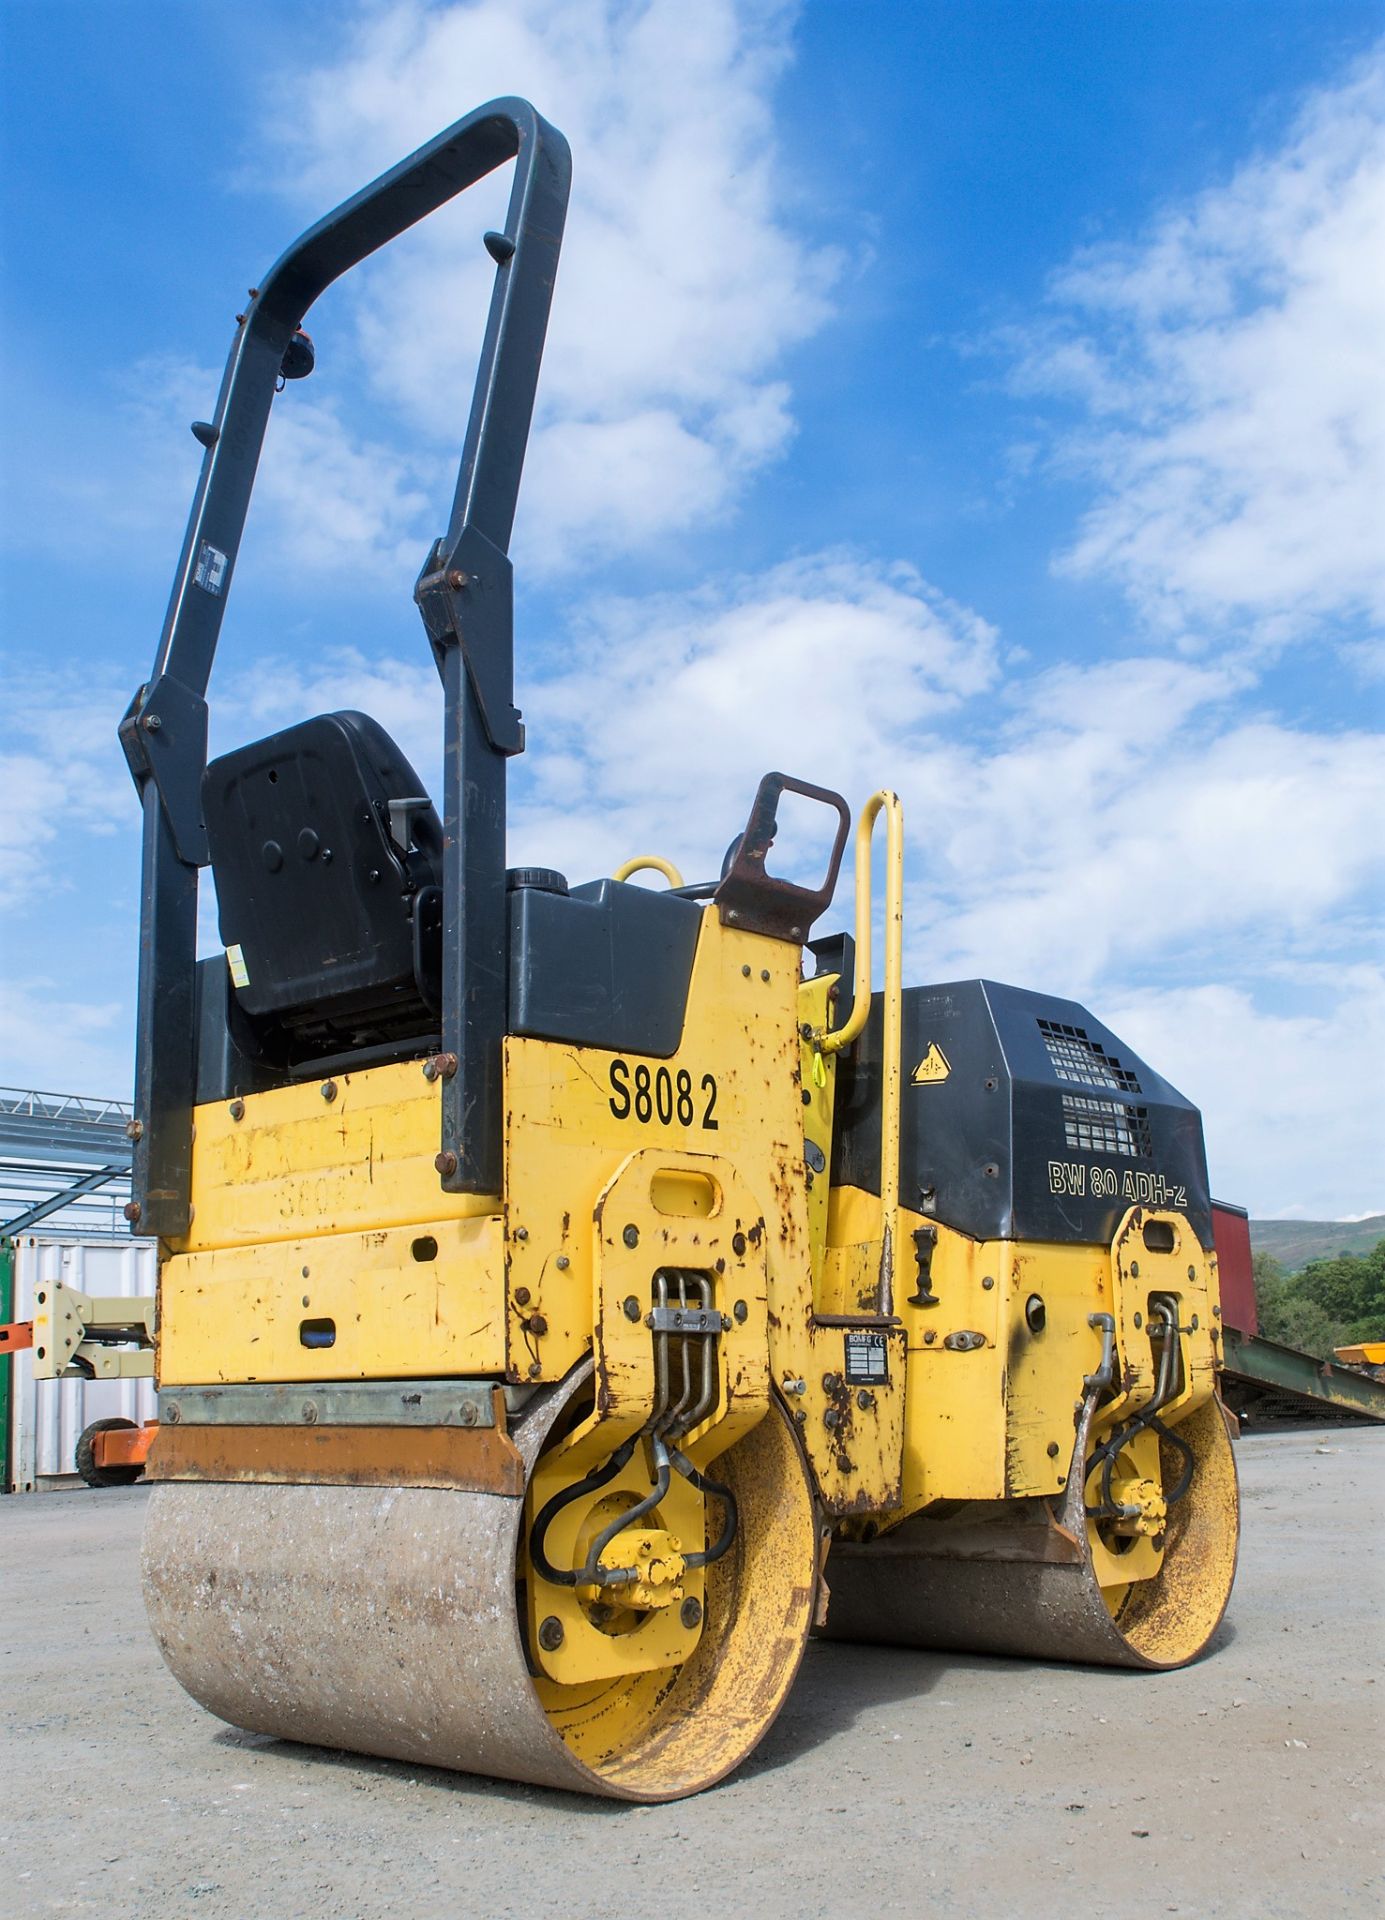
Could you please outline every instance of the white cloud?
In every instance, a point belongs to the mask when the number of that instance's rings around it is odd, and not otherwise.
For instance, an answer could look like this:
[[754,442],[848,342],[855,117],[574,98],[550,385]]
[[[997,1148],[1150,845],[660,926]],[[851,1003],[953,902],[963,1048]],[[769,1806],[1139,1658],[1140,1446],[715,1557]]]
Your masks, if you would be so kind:
[[1385,1210],[1385,1172],[1376,1092],[1385,1062],[1385,975],[1365,966],[1335,970],[1327,990],[1303,995],[1301,1011],[1266,1011],[1249,992],[1218,983],[1184,989],[1151,989],[1114,998],[1102,1017],[1203,1110],[1213,1192],[1264,1217],[1342,1218]]
[[360,584],[371,579],[400,583],[407,592],[435,532],[444,522],[448,490],[456,477],[444,463],[426,455],[403,453],[381,440],[362,441],[344,424],[332,399],[315,400],[289,387],[272,414],[242,555],[252,569],[262,552],[283,577],[330,574]]
[[73,526],[81,526],[84,550],[126,568],[174,571],[183,525],[196,483],[201,453],[188,431],[191,419],[209,414],[217,395],[217,374],[170,355],[153,355],[110,373],[95,392],[46,388],[41,367],[30,384],[14,386],[5,477],[8,482],[4,534],[8,547],[54,555],[69,563]]
[[[1385,310],[1381,59],[1309,103],[1289,141],[1130,246],[1083,255],[1054,282],[1063,320],[1028,339],[1030,390],[1076,396],[1089,416],[1081,442],[1064,445],[1097,490],[1064,564],[1123,586],[1156,634],[1125,659],[1037,668],[907,566],[847,552],[810,555],[689,593],[591,600],[539,658],[521,641],[516,678],[532,746],[513,770],[511,856],[588,877],[641,850],[673,856],[690,877],[709,877],[769,766],[840,788],[856,806],[878,784],[897,785],[908,808],[910,978],[987,974],[1082,998],[1206,1109],[1215,1185],[1261,1212],[1353,1213],[1380,1203],[1375,1097],[1343,1090],[1379,1082],[1385,1014],[1368,964],[1385,795],[1379,747],[1358,722],[1328,735],[1269,709],[1256,662],[1226,641],[1246,625],[1262,640],[1380,612],[1385,420],[1376,358]],[[794,428],[785,352],[822,323],[832,262],[797,239],[774,168],[769,96],[786,55],[786,13],[777,7],[478,0],[477,5],[372,5],[346,31],[347,52],[282,93],[276,165],[311,216],[488,94],[524,90],[574,138],[577,187],[528,479],[526,551],[553,567],[659,542],[730,512],[747,479],[781,452]],[[346,579],[411,578],[443,511],[492,271],[477,242],[504,202],[484,193],[422,229],[320,320],[321,371],[276,408],[250,535],[263,554]],[[60,837],[136,818],[112,732],[122,700],[65,681],[13,703],[39,721],[11,747],[0,876],[20,901],[63,871]],[[214,750],[331,707],[359,706],[389,727],[437,795],[441,698],[425,644],[417,637],[404,659],[341,648],[310,659],[226,660],[214,703]],[[97,505],[131,536],[157,524],[172,551],[196,472],[185,422],[210,408],[214,376],[164,362],[140,371],[129,429],[143,460],[114,491],[95,475],[69,475],[65,526]],[[84,1004],[36,964],[0,1005],[0,1047],[39,1078],[52,1030],[77,1036],[71,1073],[95,1088],[124,1087],[127,1022],[112,1006]],[[366,368],[376,406],[362,436],[331,382]],[[1158,642],[1193,626],[1225,643],[1195,658],[1161,655]],[[1353,632],[1347,656],[1365,680],[1379,643]],[[833,924],[850,918],[849,869]]]
[[108,835],[138,817],[138,805],[115,732],[131,689],[121,689],[107,670],[96,674],[19,668],[6,672],[8,745],[0,755],[0,792],[6,797],[0,812],[0,909],[28,911],[51,904],[56,895],[72,888],[70,849],[73,835]]
[[[907,804],[909,978],[926,981],[983,973],[1083,1000],[1205,1109],[1217,1187],[1261,1212],[1343,1213],[1376,1203],[1369,1114],[1342,1091],[1379,1075],[1381,1021],[1368,966],[1370,884],[1379,864],[1385,769],[1369,738],[1347,732],[1330,739],[1245,712],[1245,670],[1151,657],[1004,677],[994,630],[904,568],[831,552],[693,594],[597,605],[570,639],[572,670],[522,687],[532,749],[513,769],[511,859],[558,865],[580,880],[645,850],[676,859],[689,877],[711,877],[763,771],[772,766],[842,789],[855,807],[879,783],[896,784]],[[392,731],[437,796],[442,696],[423,645],[406,660],[339,649],[309,663],[256,658],[222,681],[214,749],[337,706],[360,706]],[[27,855],[46,870],[56,837],[114,817],[135,819],[118,760],[95,787],[89,773],[106,751],[114,705],[76,702],[69,691],[42,704],[52,716],[31,746],[34,763],[60,769],[50,788],[34,788]],[[86,1085],[116,1088],[127,1028],[103,1005],[75,1019],[59,985],[28,982],[0,1032],[36,1075],[54,1029],[75,1034]],[[827,927],[850,921],[850,863]]]
[[397,742],[434,795],[438,799],[442,740],[442,689],[421,627],[414,659],[385,656],[369,658],[356,648],[332,648],[304,663],[303,659],[264,655],[230,669],[219,684],[212,706],[212,756],[248,740],[263,737],[314,715],[346,709],[363,711],[378,721]]
[[[494,0],[446,6],[402,1],[359,8],[331,62],[285,76],[274,98],[271,178],[307,222],[493,95],[527,91],[572,140],[576,179],[521,501],[520,550],[532,575],[647,547],[726,515],[749,478],[786,449],[794,430],[792,397],[780,365],[787,351],[823,324],[836,257],[794,234],[776,168],[770,93],[789,56],[787,9],[771,0],[708,0],[693,13],[669,0]],[[503,224],[509,173],[504,168],[333,288],[308,319],[320,352],[312,383],[288,387],[271,414],[243,558],[287,581],[333,576],[409,582],[446,517],[495,268],[479,243],[484,228]],[[51,431],[62,396],[48,397],[42,457],[16,513],[34,545],[62,548],[60,530],[79,520],[107,550],[167,553],[170,572],[201,460],[187,424],[213,411],[219,374],[168,354],[144,358],[111,386],[97,443],[74,418],[66,435]]]
[[1385,814],[1385,757],[1369,734],[1322,736],[1265,720],[1240,724],[1215,708],[1189,723],[1132,702],[1127,712],[1141,712],[1143,739],[1132,746],[1098,728],[1061,735],[1043,729],[989,757],[974,772],[974,799],[967,809],[933,803],[931,870],[953,908],[928,934],[932,954],[960,974],[998,971],[1056,992],[1081,993],[1151,976],[1255,978],[1279,955],[1330,952],[1337,941],[1359,951],[1363,932],[1340,919],[1365,910],[1384,864],[1377,823]]
[[[431,447],[400,449],[380,437],[362,438],[342,420],[338,398],[293,384],[276,402],[269,421],[241,555],[252,577],[268,575],[282,591],[336,577],[356,586],[388,582],[408,592],[431,538],[443,523],[457,462]],[[111,380],[101,405],[104,430],[94,438],[46,431],[42,457],[31,460],[10,520],[11,540],[66,555],[73,524],[81,524],[91,548],[122,563],[147,562],[172,578],[203,455],[189,432],[190,422],[213,413],[221,376],[212,369],[167,354],[142,359]]]
[[[855,807],[877,783],[896,784],[906,802],[908,978],[923,981],[985,974],[1083,1000],[1203,1108],[1217,1188],[1264,1214],[1296,1210],[1330,1216],[1376,1204],[1381,1172],[1371,1133],[1374,1095],[1346,1096],[1385,1069],[1379,991],[1371,971],[1370,901],[1381,871],[1385,762],[1369,734],[1324,736],[1248,709],[1249,670],[1151,656],[1002,678],[993,630],[904,570],[832,554],[802,560],[724,591],[598,610],[579,648],[584,667],[530,695],[533,756],[513,819],[511,857],[556,864],[583,878],[639,850],[672,856],[691,878],[711,875],[762,770],[773,765],[843,789]],[[825,925],[850,923],[850,862],[836,906]]]
[[0,1082],[9,1086],[59,1092],[79,1092],[105,1098],[129,1099],[133,1082],[132,1015],[119,999],[98,1003],[70,998],[51,977],[0,979]]
[[[566,866],[576,879],[609,870],[636,849],[660,850],[705,877],[716,870],[726,843],[743,823],[760,774],[774,768],[841,789],[856,801],[895,773],[900,760],[925,752],[928,729],[998,680],[996,640],[990,625],[933,590],[910,568],[828,552],[690,593],[597,602],[560,641],[561,669],[536,676],[517,661],[517,695],[528,723],[529,751],[512,765],[511,860]],[[422,635],[416,653],[405,659],[337,647],[308,662],[264,655],[226,674],[213,707],[213,751],[321,711],[354,706],[373,714],[393,734],[439,799],[442,696]]]
[[[713,875],[763,772],[773,767],[841,790],[855,807],[881,783],[899,789],[908,813],[910,974],[935,979],[985,973],[1067,994],[1125,993],[1134,980],[1253,982],[1280,961],[1369,950],[1364,916],[1383,861],[1377,823],[1385,812],[1385,761],[1371,735],[1347,730],[1328,737],[1246,710],[1247,670],[1152,657],[1005,675],[992,627],[932,589],[911,569],[829,552],[690,594],[596,603],[561,646],[573,666],[534,680],[519,662],[518,693],[529,727],[529,752],[512,766],[510,856],[587,878],[642,850],[670,856],[691,878]],[[423,648],[405,661],[338,650],[307,666],[260,659],[227,679],[220,715],[225,740],[272,730],[314,711],[358,705],[390,728],[437,796],[442,695]],[[849,918],[850,859],[842,891],[842,918]]]
[[1168,210],[1143,240],[1085,250],[1054,278],[1055,319],[1022,335],[1017,385],[1026,392],[1072,397],[1087,411],[1087,425],[1066,441],[1065,457],[1096,482],[1096,496],[1061,564],[1074,575],[1114,578],[1148,617],[1171,631],[1244,622],[1260,642],[1277,643],[1305,632],[1317,621],[1385,618],[1385,546],[1380,536],[1385,480],[1385,390],[1379,348],[1385,333],[1385,48],[1378,48],[1335,85],[1309,97],[1281,150],[1256,157],[1188,206]]
[[[574,189],[545,361],[523,505],[526,559],[549,568],[638,546],[723,514],[751,474],[782,452],[793,430],[789,392],[777,370],[787,349],[822,324],[836,259],[794,233],[776,168],[770,93],[788,58],[789,8],[771,1],[706,0],[694,9],[670,0],[488,0],[433,6],[400,0],[363,9],[342,55],[281,87],[271,119],[275,183],[290,182],[296,207],[315,216],[489,96],[526,93],[569,138],[575,154]],[[494,269],[479,246],[482,229],[503,219],[503,187],[488,183],[420,226],[349,282],[362,368],[375,395],[430,445],[457,450]]]
[[579,630],[573,668],[530,689],[526,699],[536,752],[514,822],[516,857],[571,863],[575,871],[602,871],[634,851],[662,851],[698,878],[716,873],[727,840],[743,825],[759,775],[772,768],[842,790],[854,801],[899,774],[899,764],[917,755],[937,722],[997,681],[995,631],[974,614],[933,591],[911,568],[831,553],[790,561],[759,576],[720,584],[695,594],[600,605]]

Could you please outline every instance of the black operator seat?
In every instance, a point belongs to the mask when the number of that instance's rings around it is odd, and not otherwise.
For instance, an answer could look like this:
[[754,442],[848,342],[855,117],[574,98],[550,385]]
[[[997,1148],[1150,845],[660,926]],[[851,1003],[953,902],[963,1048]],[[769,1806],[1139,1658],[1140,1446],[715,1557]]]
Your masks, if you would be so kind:
[[245,1017],[265,1054],[291,1068],[350,1052],[396,1047],[402,1056],[437,1031],[440,1000],[442,833],[439,820],[411,764],[380,725],[362,713],[346,711],[319,716],[218,758],[205,770],[203,798],[211,861],[236,1013]]

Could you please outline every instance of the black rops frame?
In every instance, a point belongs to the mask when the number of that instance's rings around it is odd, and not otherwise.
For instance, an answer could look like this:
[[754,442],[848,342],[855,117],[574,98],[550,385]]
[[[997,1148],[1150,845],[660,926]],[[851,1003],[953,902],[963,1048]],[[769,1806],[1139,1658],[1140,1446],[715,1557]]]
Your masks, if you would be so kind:
[[343,273],[506,161],[516,160],[505,231],[485,238],[497,268],[449,526],[428,556],[415,591],[445,690],[443,1047],[457,1064],[442,1082],[440,1174],[449,1191],[496,1193],[502,1181],[501,1050],[506,1019],[505,761],[523,748],[523,728],[513,703],[513,595],[509,545],[571,182],[568,143],[525,100],[493,101],[464,118],[312,227],[277,261],[240,320],[211,424],[197,435],[207,447],[153,671],[121,721],[120,737],[141,797],[144,818],[131,1223],[140,1232],[176,1237],[188,1231],[195,1060],[194,1001],[198,869],[209,862],[200,795],[207,751],[206,690],[272,401],[290,344],[314,300]]

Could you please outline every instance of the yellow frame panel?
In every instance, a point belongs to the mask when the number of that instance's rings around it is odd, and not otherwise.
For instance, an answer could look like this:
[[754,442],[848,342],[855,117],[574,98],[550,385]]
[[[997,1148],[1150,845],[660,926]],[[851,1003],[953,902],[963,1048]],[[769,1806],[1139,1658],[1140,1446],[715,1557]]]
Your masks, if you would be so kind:
[[[161,1274],[159,1376],[164,1386],[222,1382],[495,1375],[506,1371],[502,1233],[498,1218],[429,1220],[406,1228],[334,1234],[177,1256],[167,1261]],[[299,1340],[304,1319],[332,1319],[337,1337],[331,1348],[307,1348]],[[424,1238],[436,1243],[436,1258],[420,1261],[412,1246]]]
[[476,1217],[499,1212],[499,1198],[443,1194],[434,1163],[440,1136],[440,1094],[412,1061],[258,1093],[239,1101],[208,1103],[195,1109],[191,1193],[194,1220],[186,1239],[170,1244],[174,1251],[190,1253],[359,1230],[370,1231],[451,1217]]

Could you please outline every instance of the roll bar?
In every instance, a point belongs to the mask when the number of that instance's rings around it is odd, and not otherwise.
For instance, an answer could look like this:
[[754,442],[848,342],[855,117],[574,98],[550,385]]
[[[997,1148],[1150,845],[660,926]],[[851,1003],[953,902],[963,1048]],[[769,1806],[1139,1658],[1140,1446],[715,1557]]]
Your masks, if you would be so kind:
[[498,1194],[501,1183],[501,1052],[506,1016],[505,760],[523,749],[523,728],[513,702],[513,598],[509,546],[569,194],[571,157],[565,139],[522,99],[496,99],[464,118],[314,225],[279,258],[239,318],[212,423],[197,430],[206,451],[152,673],[120,722],[120,738],[142,802],[144,820],[131,1223],[138,1231],[176,1237],[187,1231],[195,1070],[194,1002],[197,872],[209,859],[200,801],[208,740],[205,695],[272,403],[289,348],[313,302],[341,275],[506,161],[517,161],[504,233],[485,236],[496,273],[448,529],[429,554],[414,590],[443,682],[445,715],[442,1048],[457,1064],[443,1084],[440,1174],[447,1190]]

